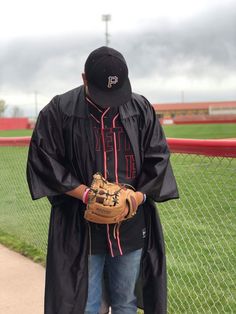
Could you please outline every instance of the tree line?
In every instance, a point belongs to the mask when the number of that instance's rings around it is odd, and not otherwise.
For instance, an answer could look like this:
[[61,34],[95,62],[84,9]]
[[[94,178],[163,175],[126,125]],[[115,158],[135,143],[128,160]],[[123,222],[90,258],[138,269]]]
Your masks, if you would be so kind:
[[[11,117],[22,117],[24,114],[23,110],[19,107],[17,106],[13,106],[11,112]],[[8,106],[7,105],[5,101],[6,100],[0,99],[0,118],[3,117],[4,117],[4,115]]]

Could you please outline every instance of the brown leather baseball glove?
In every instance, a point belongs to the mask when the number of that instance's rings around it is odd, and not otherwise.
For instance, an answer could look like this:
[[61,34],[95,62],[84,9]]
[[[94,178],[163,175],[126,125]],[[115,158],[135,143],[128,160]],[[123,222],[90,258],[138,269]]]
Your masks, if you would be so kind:
[[[140,203],[135,191],[123,185],[119,185],[115,183],[108,182],[100,173],[93,174],[93,180],[90,189],[88,193],[88,200],[84,216],[86,220],[96,223],[101,224],[113,224],[130,218],[134,216]],[[126,212],[128,207],[128,213]]]

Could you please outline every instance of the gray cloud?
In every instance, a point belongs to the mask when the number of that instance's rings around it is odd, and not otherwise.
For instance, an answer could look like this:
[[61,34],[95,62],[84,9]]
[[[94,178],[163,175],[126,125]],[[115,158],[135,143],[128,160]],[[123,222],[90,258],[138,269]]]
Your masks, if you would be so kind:
[[132,45],[129,49],[128,54],[131,58],[131,63],[136,74],[140,77],[151,72],[156,72],[163,76],[177,75],[182,73],[190,77],[200,78],[203,76],[235,74],[236,64],[236,4],[233,7],[219,7],[211,11],[196,17],[192,20],[188,20],[180,24],[171,24],[166,21],[152,23],[152,27],[144,31],[140,34],[139,39],[131,39]]
[[[128,62],[133,78],[148,78],[157,74],[164,79],[181,75],[193,79],[211,78],[215,80],[221,80],[235,74],[236,64],[236,3],[229,6],[222,6],[180,23],[171,23],[167,20],[158,21],[150,21],[150,26],[133,33],[128,32],[112,34],[111,40],[114,47],[124,53]],[[72,88],[81,82],[80,76],[87,54],[96,47],[102,45],[101,38],[93,34],[74,34],[69,36],[34,39],[23,39],[6,43],[0,41],[0,88],[13,90],[30,91],[37,89],[47,93],[51,90],[64,92],[61,88]]]
[[90,48],[93,49],[96,42],[96,38],[87,39],[86,37],[80,35],[79,37],[75,36],[34,39],[25,39],[12,42],[4,46],[0,44],[0,50],[2,51],[0,61],[0,85],[7,86],[13,86],[18,89],[28,89],[37,88],[38,84],[43,86],[47,89],[52,84],[54,79],[57,82],[61,80],[65,80],[69,79],[71,81],[81,73],[83,63]]

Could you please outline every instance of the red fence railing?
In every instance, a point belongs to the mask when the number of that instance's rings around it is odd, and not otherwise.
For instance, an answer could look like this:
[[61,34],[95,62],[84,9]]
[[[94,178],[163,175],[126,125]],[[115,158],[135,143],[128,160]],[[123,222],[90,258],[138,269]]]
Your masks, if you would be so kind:
[[186,139],[168,138],[168,143],[171,153],[175,153],[194,154],[210,156],[229,157],[236,158],[236,139],[222,140],[210,140],[190,139]]
[[[229,157],[236,158],[236,139],[212,140],[188,139],[167,138],[167,140],[171,153],[175,153],[194,154],[210,156]],[[30,142],[31,137],[0,137],[0,146],[28,146]]]

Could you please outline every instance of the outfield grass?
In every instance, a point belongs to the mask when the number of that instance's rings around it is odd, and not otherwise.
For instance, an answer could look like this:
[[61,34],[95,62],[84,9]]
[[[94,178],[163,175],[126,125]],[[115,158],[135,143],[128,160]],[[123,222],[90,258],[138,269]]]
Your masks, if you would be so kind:
[[180,125],[165,125],[163,126],[166,136],[166,137],[175,138],[182,138],[205,139],[213,139],[232,138],[236,138],[236,123],[231,123],[233,124],[202,124]]
[[[208,139],[221,138],[236,138],[236,124],[203,124],[181,125],[165,125],[163,126],[165,133],[167,137],[180,138]],[[0,131],[0,137],[8,137],[27,136],[31,136],[33,130],[8,130],[6,131]]]
[[235,269],[236,261],[236,191],[235,187],[236,167],[236,159],[212,158],[197,156],[174,154],[172,158],[174,171],[177,179],[181,199],[158,205],[164,230],[167,249],[167,253],[169,284],[169,300],[171,313],[236,313],[236,273]]
[[26,130],[0,130],[0,137],[16,137],[27,136],[31,136],[32,134],[32,130],[24,129]]

